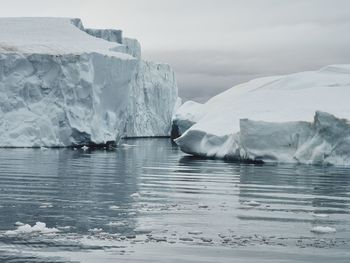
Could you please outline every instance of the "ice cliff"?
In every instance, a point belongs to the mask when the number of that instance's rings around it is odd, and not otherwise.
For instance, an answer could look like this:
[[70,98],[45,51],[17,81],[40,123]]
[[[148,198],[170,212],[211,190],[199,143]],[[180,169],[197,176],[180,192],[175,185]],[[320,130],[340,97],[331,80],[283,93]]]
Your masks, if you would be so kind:
[[171,122],[174,108],[178,100],[176,83],[173,70],[167,65],[148,62],[141,59],[141,49],[137,40],[122,37],[122,32],[118,30],[85,29],[79,19],[57,18],[0,18],[0,147],[66,146],[79,144],[104,143],[117,140],[121,137],[158,136],[170,136]]
[[177,130],[180,137],[175,140],[182,150],[187,153],[204,157],[221,158],[241,161],[322,164],[350,165],[350,106],[349,102],[350,94],[350,65],[331,65],[316,71],[303,72],[294,74],[256,79],[234,87],[202,104],[187,102],[178,109],[173,118],[173,129]]

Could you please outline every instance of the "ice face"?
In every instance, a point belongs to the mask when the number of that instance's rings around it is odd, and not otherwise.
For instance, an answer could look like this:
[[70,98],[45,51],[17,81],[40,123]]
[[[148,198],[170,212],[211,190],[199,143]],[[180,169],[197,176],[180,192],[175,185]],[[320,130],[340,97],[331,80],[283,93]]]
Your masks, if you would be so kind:
[[193,101],[187,101],[176,110],[172,120],[173,124],[172,127],[174,136],[172,137],[176,138],[180,136],[187,130],[200,120],[199,119],[203,116],[203,104],[198,103]]
[[199,156],[269,162],[308,163],[350,165],[349,122],[345,119],[350,119],[350,109],[347,102],[350,95],[350,65],[335,65],[326,67],[318,71],[257,79],[237,86],[213,98],[200,107],[200,112],[196,109],[193,110],[185,104],[177,111],[174,118],[177,123],[185,123],[192,114],[192,125],[176,142],[184,152]]
[[137,40],[123,38],[120,30],[101,30],[85,29],[79,19],[48,18],[8,18],[0,20],[0,147],[67,146],[78,144],[105,143],[121,137],[136,136],[169,136],[173,111],[177,98],[177,89],[174,73],[168,65],[152,63],[141,60],[141,49]]

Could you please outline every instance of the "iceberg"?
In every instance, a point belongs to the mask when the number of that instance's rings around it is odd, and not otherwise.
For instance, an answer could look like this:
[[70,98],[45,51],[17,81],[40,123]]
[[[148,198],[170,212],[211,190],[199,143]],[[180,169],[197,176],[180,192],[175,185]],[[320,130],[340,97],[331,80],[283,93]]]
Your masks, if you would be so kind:
[[137,40],[123,37],[121,30],[107,29],[85,29],[80,19],[60,18],[0,18],[0,147],[59,147],[77,145],[105,144],[111,141],[117,141],[123,137],[170,136],[172,116],[178,101],[178,94],[175,76],[169,65],[142,60],[140,44]]
[[316,71],[303,72],[288,75],[260,78],[236,86],[214,97],[204,104],[198,105],[191,103],[184,103],[173,116],[173,128],[180,130],[180,137],[174,140],[185,153],[203,157],[227,159],[246,162],[264,162],[289,163],[350,165],[350,107],[348,101],[350,97],[350,65],[331,65]]

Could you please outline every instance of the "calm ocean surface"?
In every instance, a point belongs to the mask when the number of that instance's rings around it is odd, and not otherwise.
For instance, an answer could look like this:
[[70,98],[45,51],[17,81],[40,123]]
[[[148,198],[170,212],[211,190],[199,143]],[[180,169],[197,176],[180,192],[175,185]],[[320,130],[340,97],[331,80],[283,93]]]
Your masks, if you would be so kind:
[[[0,262],[143,262],[346,262],[350,262],[350,168],[288,165],[250,165],[230,163],[217,160],[201,160],[188,157],[167,139],[138,139],[125,141],[123,146],[114,151],[88,151],[64,149],[0,149]],[[17,228],[16,221],[33,226],[37,222],[44,222],[48,228],[56,228],[59,232],[34,231],[9,233]],[[314,233],[311,229],[336,230],[335,233]]]

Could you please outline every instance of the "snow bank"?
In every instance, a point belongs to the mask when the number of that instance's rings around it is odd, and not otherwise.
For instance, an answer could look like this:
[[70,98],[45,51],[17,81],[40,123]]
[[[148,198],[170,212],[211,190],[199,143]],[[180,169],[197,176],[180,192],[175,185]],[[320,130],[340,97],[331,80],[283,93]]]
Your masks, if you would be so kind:
[[70,146],[78,144],[105,143],[109,141],[117,141],[119,137],[138,136],[170,136],[171,119],[177,98],[177,89],[174,73],[168,65],[149,62],[141,60],[141,49],[137,40],[122,37],[122,31],[116,30],[84,29],[80,19],[52,18],[0,18],[0,147]]
[[271,162],[305,163],[350,165],[350,121],[350,108],[347,101],[350,96],[350,65],[335,65],[323,68],[318,71],[303,72],[284,76],[280,76],[257,79],[237,86],[213,98],[201,106],[199,111],[189,109],[186,114],[180,112],[187,108],[183,105],[175,115],[182,118],[176,122],[187,121],[186,115],[193,114],[192,119],[194,123],[176,142],[184,152],[205,157],[225,158],[237,160],[245,160]]

